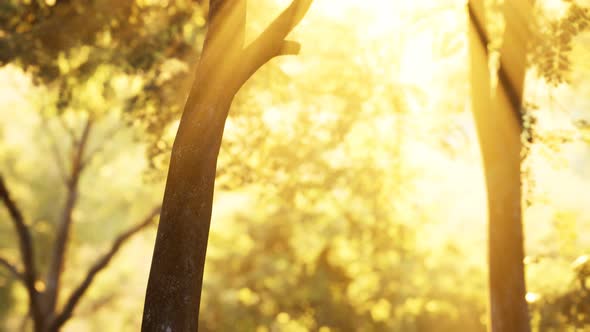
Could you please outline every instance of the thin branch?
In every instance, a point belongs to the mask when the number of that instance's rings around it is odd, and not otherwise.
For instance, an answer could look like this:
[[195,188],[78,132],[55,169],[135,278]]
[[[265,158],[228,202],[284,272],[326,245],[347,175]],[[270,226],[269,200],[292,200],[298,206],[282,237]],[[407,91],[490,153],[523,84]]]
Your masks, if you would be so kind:
[[86,123],[80,138],[73,152],[72,160],[71,173],[67,180],[67,195],[61,218],[56,231],[56,235],[52,257],[47,276],[46,293],[48,306],[50,310],[54,310],[56,305],[58,296],[60,279],[64,264],[64,259],[67,246],[68,238],[71,228],[73,211],[78,199],[78,185],[83,169],[82,159],[93,123],[90,117]]
[[112,292],[108,294],[99,298],[83,308],[83,310],[81,309],[76,313],[77,317],[80,317],[88,315],[94,314],[105,306],[113,302],[120,294],[116,292]]
[[[84,167],[83,159],[87,146],[88,140],[93,123],[93,118],[89,117],[86,122],[82,133],[80,138],[78,142],[77,148],[74,154],[72,162],[72,177],[76,175],[80,175]],[[70,181],[75,181],[71,177]]]
[[111,128],[103,135],[104,137],[102,144],[99,144],[89,151],[83,158],[81,162],[81,167],[84,168],[91,161],[94,156],[104,150],[107,145],[118,132],[122,127],[121,125],[116,125]]
[[309,9],[312,2],[312,0],[293,0],[289,6],[267,26],[267,28],[253,41],[251,45],[256,44],[266,44],[271,47],[270,43],[274,43],[282,40],[292,31],[294,27],[298,25]]
[[60,124],[64,130],[65,131],[66,131],[73,143],[74,145],[77,139],[76,134],[73,128],[69,126],[69,125],[62,116],[57,116],[58,119]]
[[49,143],[56,165],[57,165],[59,174],[62,180],[65,182],[67,181],[66,168],[61,154],[59,148],[57,144],[57,139],[49,127],[47,118],[43,117],[42,122],[42,127],[45,131],[49,139]]
[[282,40],[291,32],[294,27],[298,25],[306,14],[310,7],[312,0],[294,0],[289,7],[284,10],[265,30],[257,39],[256,42],[263,39],[262,43],[274,40]]
[[15,279],[21,280],[19,281],[25,282],[23,275],[19,272],[17,267],[6,259],[2,257],[0,257],[0,265],[3,266],[17,278]]
[[74,290],[66,302],[62,311],[56,316],[51,325],[53,330],[55,330],[62,326],[71,316],[76,306],[91,284],[97,274],[104,269],[122,246],[128,239],[151,224],[160,212],[161,207],[158,206],[151,211],[143,220],[120,235],[115,239],[110,250],[106,253],[90,268],[81,284]]
[[30,232],[24,221],[22,214],[20,210],[12,199],[9,191],[1,174],[0,176],[0,198],[8,210],[15,227],[18,237],[19,243],[19,247],[24,267],[24,271],[22,274],[22,280],[23,280],[28,293],[30,303],[33,314],[36,318],[40,314],[38,302],[38,294],[35,288],[36,274],[33,253],[33,245]]

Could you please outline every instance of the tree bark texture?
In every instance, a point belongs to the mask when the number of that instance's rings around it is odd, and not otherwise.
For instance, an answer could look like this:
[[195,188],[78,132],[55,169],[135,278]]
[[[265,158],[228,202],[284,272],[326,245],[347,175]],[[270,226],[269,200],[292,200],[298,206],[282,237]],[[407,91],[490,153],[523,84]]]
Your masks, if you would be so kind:
[[488,37],[486,31],[484,1],[471,0],[468,5],[470,20],[469,30],[472,97],[472,107],[480,142],[486,181],[488,209],[488,250],[490,302],[490,329],[494,332],[530,332],[528,309],[525,297],[526,291],[523,260],[524,256],[521,198],[521,141],[522,121],[521,112],[526,64],[526,49],[528,33],[528,20],[531,14],[531,4],[526,0],[506,1],[503,9],[506,25],[500,56],[501,60],[498,72],[498,85],[494,94],[492,91],[488,60]]
[[298,24],[309,8],[312,0],[295,0],[249,45],[244,48],[244,33],[246,17],[246,0],[211,0],[209,4],[209,26],[200,61],[196,70],[196,76],[183,112],[173,147],[156,240],[146,294],[142,327],[142,331],[198,331],[198,317],[208,236],[210,224],[217,159],[219,153],[225,123],[233,98],[243,84],[265,63],[275,56],[298,53],[299,45],[284,39],[294,26]]

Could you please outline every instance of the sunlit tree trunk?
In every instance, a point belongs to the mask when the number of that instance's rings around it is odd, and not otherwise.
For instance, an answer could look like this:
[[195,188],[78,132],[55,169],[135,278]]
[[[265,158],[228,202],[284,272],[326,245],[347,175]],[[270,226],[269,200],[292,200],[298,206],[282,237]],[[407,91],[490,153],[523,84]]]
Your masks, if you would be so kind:
[[249,46],[243,47],[246,12],[246,0],[211,0],[209,4],[209,26],[201,58],[196,70],[196,77],[185,106],[173,147],[171,159],[146,295],[142,327],[142,331],[197,331],[203,274],[212,207],[216,165],[223,134],[224,126],[232,100],[242,85],[265,63],[276,56],[299,53],[299,44],[285,40],[286,35],[299,23],[309,7],[311,0],[295,0]]
[[522,120],[521,111],[526,63],[526,47],[528,39],[528,20],[531,13],[531,3],[527,0],[506,1],[503,9],[506,25],[500,56],[501,62],[498,71],[498,85],[494,93],[492,92],[488,60],[488,40],[485,23],[485,14],[483,1],[471,0],[469,4],[470,23],[469,28],[472,98],[472,107],[479,137],[486,179],[488,207],[488,246],[490,305],[490,327],[492,332],[521,332],[530,331],[529,315],[525,295],[523,233],[521,199],[521,181],[520,162]]

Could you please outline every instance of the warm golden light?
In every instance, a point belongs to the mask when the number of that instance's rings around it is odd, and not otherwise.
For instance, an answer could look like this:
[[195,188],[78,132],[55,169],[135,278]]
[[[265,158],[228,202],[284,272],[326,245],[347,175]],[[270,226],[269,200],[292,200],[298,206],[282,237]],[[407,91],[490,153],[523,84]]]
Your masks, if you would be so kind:
[[[529,308],[532,331],[590,328],[587,312],[590,265],[590,206],[588,200],[590,153],[589,14],[586,1],[537,0],[530,35],[509,39],[528,28],[523,20],[509,21],[500,1],[479,1],[486,13],[482,19],[486,40],[480,41],[465,0],[386,1],[382,0],[314,0],[309,11],[285,39],[301,44],[299,55],[292,44],[261,43],[263,58],[245,57],[245,51],[292,0],[249,1],[247,9],[227,14],[228,21],[246,24],[223,24],[204,50],[208,19],[203,1],[167,0],[136,0],[120,6],[111,1],[84,3],[55,0],[15,2],[0,8],[0,17],[13,17],[0,26],[0,300],[0,330],[33,329],[34,314],[54,318],[64,311],[86,281],[88,285],[63,322],[62,331],[137,331],[140,327],[157,223],[174,214],[170,229],[181,229],[178,219],[208,221],[206,209],[175,208],[158,217],[163,199],[201,206],[207,189],[215,188],[199,317],[203,331],[438,331],[487,331],[489,327],[491,240],[490,220],[509,220],[504,227],[524,224],[524,257],[515,261],[526,269],[526,288],[516,298]],[[29,280],[27,261],[23,261],[21,228],[30,230],[35,277]],[[224,129],[220,153],[203,144],[219,128]],[[45,311],[37,314],[29,309],[31,294],[41,294]],[[510,113],[514,89],[523,88],[522,109]],[[194,228],[163,236],[184,239],[177,245],[195,244],[182,235],[194,235]],[[185,141],[172,158],[171,148],[182,129]],[[182,194],[164,188],[175,175]],[[193,169],[173,169],[189,156]],[[172,267],[196,269],[194,261],[188,260]],[[60,237],[63,244],[61,264],[55,258]],[[227,119],[218,110],[232,102]],[[502,257],[515,258],[514,250],[505,249]],[[525,82],[506,83],[520,74]],[[190,302],[196,291],[179,300]],[[205,169],[211,177],[193,175]],[[508,235],[495,242],[502,248]]]

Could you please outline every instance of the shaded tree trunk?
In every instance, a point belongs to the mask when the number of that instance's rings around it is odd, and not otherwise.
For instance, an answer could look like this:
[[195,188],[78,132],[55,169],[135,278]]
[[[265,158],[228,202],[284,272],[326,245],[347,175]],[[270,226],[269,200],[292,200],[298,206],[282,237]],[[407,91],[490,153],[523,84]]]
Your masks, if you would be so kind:
[[300,45],[284,39],[294,26],[298,24],[310,6],[311,0],[295,0],[268,26],[266,30],[247,47],[243,47],[246,11],[246,0],[211,0],[209,8],[209,26],[201,58],[196,70],[196,77],[185,106],[172,150],[172,155],[167,180],[146,295],[142,325],[142,331],[198,331],[198,319],[206,251],[211,216],[216,166],[225,123],[232,100],[242,85],[265,63],[277,55],[297,54]]
[[479,137],[486,179],[488,210],[488,249],[490,304],[490,326],[492,332],[523,332],[530,331],[529,315],[525,295],[523,233],[521,199],[521,180],[520,163],[522,120],[521,111],[526,63],[526,47],[528,39],[528,20],[531,13],[531,4],[526,0],[506,1],[503,9],[506,25],[502,47],[500,53],[501,62],[498,71],[498,85],[494,94],[492,90],[488,62],[488,37],[486,31],[484,1],[471,0],[469,4],[470,24],[469,28],[472,98],[472,107]]

